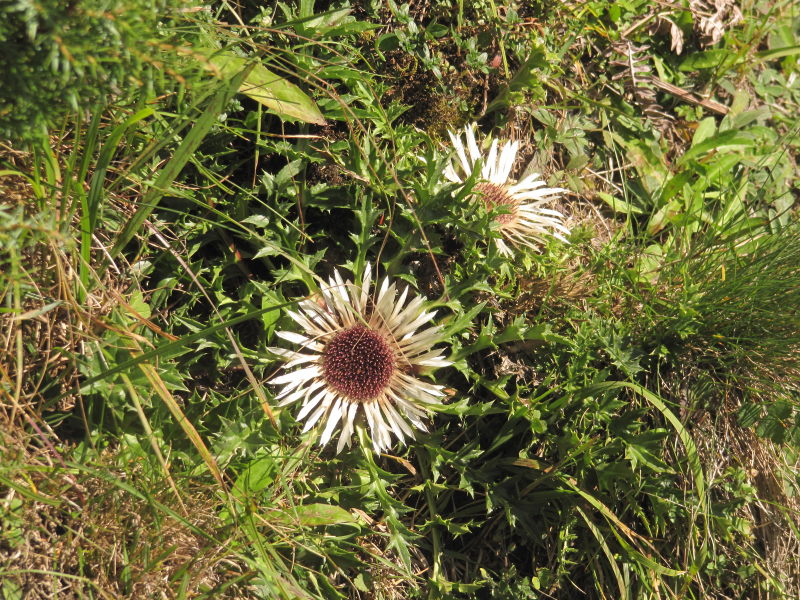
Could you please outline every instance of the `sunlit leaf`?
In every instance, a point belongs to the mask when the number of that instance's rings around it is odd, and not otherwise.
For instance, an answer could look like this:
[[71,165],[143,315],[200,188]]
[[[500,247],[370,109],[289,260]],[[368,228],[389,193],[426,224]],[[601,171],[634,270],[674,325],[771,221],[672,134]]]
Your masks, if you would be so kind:
[[[250,71],[245,77],[238,91],[263,105],[285,120],[292,121],[296,120],[319,125],[325,124],[326,120],[313,100],[296,85],[269,70],[259,62],[255,62]],[[209,58],[210,63],[219,70],[219,76],[223,79],[229,79],[253,63],[254,59],[243,58],[230,54],[224,53],[214,55]]]

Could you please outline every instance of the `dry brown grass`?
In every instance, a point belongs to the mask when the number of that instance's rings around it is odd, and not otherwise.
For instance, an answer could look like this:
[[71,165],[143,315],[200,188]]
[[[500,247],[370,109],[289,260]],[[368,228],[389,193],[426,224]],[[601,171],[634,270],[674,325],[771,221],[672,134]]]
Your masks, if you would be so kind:
[[[86,421],[78,391],[81,379],[79,363],[109,328],[117,328],[110,314],[121,309],[130,315],[124,298],[132,283],[130,270],[105,261],[109,235],[99,230],[93,238],[93,267],[88,290],[81,284],[77,243],[79,224],[75,221],[59,222],[58,210],[40,210],[43,203],[49,208],[60,201],[58,191],[48,190],[48,198],[37,198],[33,185],[22,176],[0,176],[0,209],[18,217],[0,221],[0,236],[17,241],[0,250],[0,305],[12,309],[0,312],[0,544],[0,596],[12,598],[151,598],[192,597],[230,581],[211,597],[239,598],[247,596],[247,569],[226,544],[213,487],[184,486],[183,502],[187,510],[180,515],[161,508],[175,505],[174,491],[164,482],[145,481],[142,463],[122,464],[117,451],[109,449],[88,466],[79,467],[66,463],[73,448],[62,430],[48,422],[52,415],[73,415],[75,422]],[[30,156],[4,149],[2,160],[24,172],[32,170]],[[137,337],[133,332],[120,329],[119,333]]]
[[[721,502],[726,500],[720,486],[727,478],[730,469],[741,469],[754,491],[754,499],[741,507],[738,515],[749,524],[750,536],[741,542],[748,546],[752,546],[763,559],[756,569],[760,572],[757,579],[770,578],[779,583],[788,598],[800,597],[800,499],[795,476],[800,470],[800,457],[790,458],[785,449],[755,434],[752,429],[738,426],[736,408],[729,399],[721,405],[716,415],[705,413],[692,418],[697,425],[694,437],[709,481],[713,483]],[[772,597],[754,584],[752,599],[766,599]],[[738,562],[741,557],[731,556],[731,561]]]
[[[12,424],[38,417],[43,410],[71,410],[75,403],[78,375],[74,357],[86,354],[86,344],[95,338],[104,317],[118,304],[118,294],[128,283],[117,268],[104,269],[101,277],[94,273],[91,289],[83,290],[78,273],[77,240],[78,223],[58,223],[58,211],[39,211],[39,205],[60,202],[57,192],[52,192],[52,197],[38,198],[30,182],[20,176],[5,176],[0,179],[0,208],[20,216],[17,220],[9,219],[0,224],[0,235],[19,242],[10,246],[0,256],[5,273],[0,282],[0,301],[13,310],[0,313],[0,380],[3,384],[0,399],[0,411]],[[0,154],[4,162],[19,166],[21,171],[30,170],[30,156],[8,151]],[[78,290],[84,291],[84,299],[79,301]],[[25,411],[29,412],[28,419],[22,418]]]
[[[114,450],[104,451],[101,461],[86,471],[67,468],[35,439],[6,432],[0,438],[3,465],[15,465],[12,487],[4,487],[1,500],[7,529],[0,543],[0,565],[7,591],[17,588],[28,599],[97,597],[104,598],[170,598],[179,596],[190,598],[243,575],[246,583],[246,566],[230,551],[218,517],[219,500],[208,487],[190,489],[184,500],[187,510],[185,517],[160,508],[175,503],[168,486],[146,481],[142,464],[132,463],[122,466]],[[247,598],[247,584],[234,582],[210,597]],[[154,497],[136,491],[140,489],[162,489]]]

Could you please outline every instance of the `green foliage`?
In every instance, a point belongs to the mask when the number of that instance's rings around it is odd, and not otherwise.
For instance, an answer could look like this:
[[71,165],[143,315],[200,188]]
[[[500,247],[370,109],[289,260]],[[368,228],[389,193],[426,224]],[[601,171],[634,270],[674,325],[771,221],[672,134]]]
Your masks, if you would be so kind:
[[[0,157],[0,212],[0,417],[0,573],[2,594],[67,588],[77,597],[313,598],[504,598],[791,597],[798,591],[796,561],[780,554],[798,538],[800,237],[797,222],[797,136],[796,19],[786,2],[754,7],[714,45],[695,32],[703,15],[647,2],[333,2],[304,1],[195,7],[136,2],[121,10],[98,2],[15,4],[0,8],[0,61],[3,133],[13,144]],[[360,274],[366,265],[405,283],[435,306],[453,366],[432,376],[448,393],[414,443],[376,456],[361,425],[353,448],[337,456],[274,400],[277,332],[297,329],[285,312],[315,294],[334,269]],[[522,142],[514,177],[534,171],[569,191],[557,207],[570,218],[569,244],[554,240],[510,259],[498,253],[498,211],[469,200],[477,178],[455,186],[442,176],[451,155],[445,132],[477,118],[481,133]],[[670,22],[684,35],[684,53],[672,51]],[[723,117],[701,102],[709,94],[728,110]],[[653,78],[692,93],[668,94]]]
[[0,10],[0,78],[0,138],[28,140],[45,136],[48,127],[57,126],[66,113],[88,110],[103,103],[111,95],[120,96],[131,89],[152,87],[154,63],[164,58],[157,45],[164,40],[159,23],[165,12],[179,10],[182,4],[148,0],[139,0],[122,5],[102,0],[83,0],[67,3],[57,0],[46,0],[42,2],[6,2]]

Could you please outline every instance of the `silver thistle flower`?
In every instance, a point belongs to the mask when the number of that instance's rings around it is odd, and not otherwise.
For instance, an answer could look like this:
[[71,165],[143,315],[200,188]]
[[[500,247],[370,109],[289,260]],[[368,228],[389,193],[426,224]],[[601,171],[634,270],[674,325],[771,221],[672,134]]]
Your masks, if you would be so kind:
[[[516,159],[519,142],[507,142],[499,149],[498,140],[493,140],[487,156],[483,159],[481,170],[473,189],[475,193],[473,199],[482,201],[488,210],[504,207],[508,212],[497,217],[503,239],[497,240],[498,250],[507,257],[514,254],[505,239],[513,245],[537,248],[545,236],[552,236],[567,243],[565,236],[571,232],[563,223],[564,217],[560,212],[545,207],[566,190],[561,188],[548,188],[538,174],[531,174],[518,181],[510,180],[510,174]],[[482,155],[476,140],[473,123],[465,128],[463,142],[460,135],[449,133],[458,161],[455,166],[450,162],[444,172],[445,178],[454,183],[463,183],[473,174]]]
[[401,443],[414,438],[414,429],[427,430],[423,420],[429,413],[429,405],[440,402],[444,394],[442,386],[429,383],[417,378],[422,372],[452,364],[431,347],[442,337],[438,326],[419,329],[434,317],[435,312],[424,311],[424,300],[417,296],[409,300],[409,290],[406,286],[398,298],[396,286],[385,277],[374,299],[370,296],[371,272],[368,266],[360,285],[342,279],[336,270],[327,287],[321,289],[319,301],[307,300],[300,303],[297,312],[288,311],[289,316],[304,330],[303,334],[286,331],[275,332],[278,336],[299,346],[299,350],[269,349],[286,360],[285,372],[271,382],[282,387],[277,397],[281,406],[297,402],[302,405],[296,419],[305,420],[304,433],[320,422],[325,424],[319,442],[323,446],[329,442],[337,425],[342,424],[336,453],[350,445],[358,415],[363,414],[369,426],[375,452],[381,452],[391,447],[392,433]]

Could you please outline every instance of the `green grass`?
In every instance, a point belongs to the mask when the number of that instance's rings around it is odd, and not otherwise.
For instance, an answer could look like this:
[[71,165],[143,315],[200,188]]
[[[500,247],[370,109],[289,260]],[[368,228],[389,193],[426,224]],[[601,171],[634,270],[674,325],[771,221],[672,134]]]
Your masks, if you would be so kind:
[[[0,8],[0,351],[0,598],[477,598],[794,598],[800,595],[800,312],[800,226],[797,215],[800,86],[797,75],[799,15],[793,2],[747,1],[719,17],[719,40],[701,29],[715,9],[692,13],[688,3],[617,2],[367,1],[184,4],[136,1],[121,11],[96,0],[80,0],[65,8],[54,2]],[[376,456],[363,428],[349,451],[318,447],[319,427],[304,434],[294,406],[279,408],[272,380],[282,364],[268,348],[286,345],[274,332],[298,329],[285,312],[316,293],[333,271],[360,274],[368,263],[429,299],[445,332],[443,346],[454,364],[431,377],[449,393],[415,442]],[[556,240],[508,260],[497,251],[495,213],[467,202],[471,187],[447,183],[448,135],[474,121],[483,135],[521,142],[515,177],[527,169],[568,190],[558,204],[572,231],[567,245]]]

